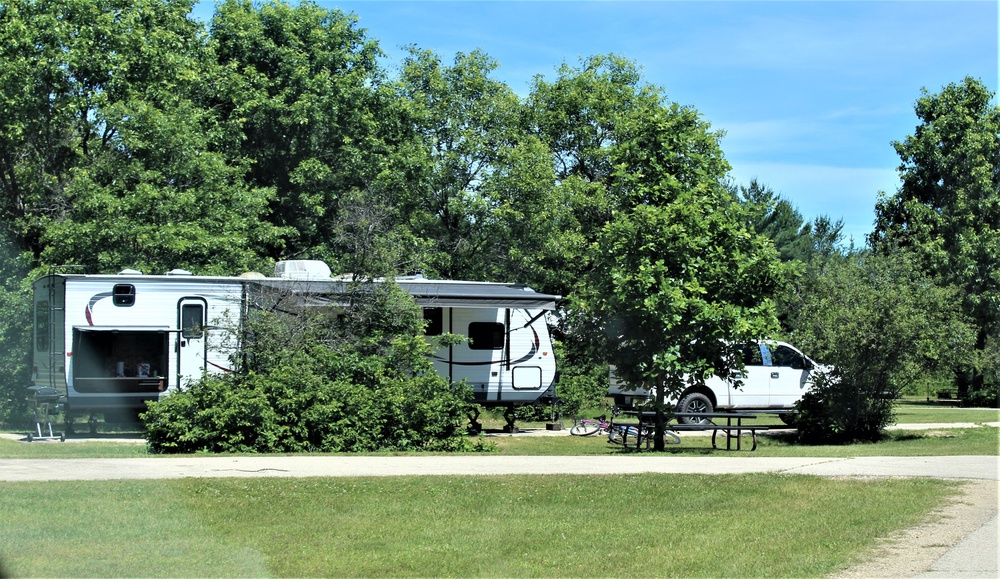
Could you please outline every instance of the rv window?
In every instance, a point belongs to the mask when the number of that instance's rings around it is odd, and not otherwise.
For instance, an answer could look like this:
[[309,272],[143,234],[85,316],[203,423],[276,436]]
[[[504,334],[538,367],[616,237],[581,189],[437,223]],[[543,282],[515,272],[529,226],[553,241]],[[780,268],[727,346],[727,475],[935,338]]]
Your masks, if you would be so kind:
[[189,339],[202,337],[203,331],[204,308],[202,304],[184,304],[181,308],[181,324],[182,336]]
[[431,336],[443,335],[443,312],[442,308],[423,308],[423,317],[426,323],[424,335]]
[[36,305],[36,323],[35,327],[36,345],[36,350],[43,352],[48,351],[50,336],[49,320],[50,313],[48,301],[39,301]]
[[135,301],[135,287],[130,284],[116,284],[113,289],[113,304],[117,306],[128,307],[133,305]]
[[488,322],[473,322],[469,324],[468,336],[470,339],[469,349],[480,350],[495,350],[502,349],[504,342],[504,325],[500,323]]

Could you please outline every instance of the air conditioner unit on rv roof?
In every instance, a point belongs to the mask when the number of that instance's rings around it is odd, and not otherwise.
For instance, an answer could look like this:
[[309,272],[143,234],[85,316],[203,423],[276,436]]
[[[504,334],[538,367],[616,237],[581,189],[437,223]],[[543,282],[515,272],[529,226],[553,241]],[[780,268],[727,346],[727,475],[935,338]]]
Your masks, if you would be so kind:
[[275,277],[287,279],[329,279],[331,276],[331,271],[328,265],[321,261],[315,260],[288,260],[276,262],[274,270]]

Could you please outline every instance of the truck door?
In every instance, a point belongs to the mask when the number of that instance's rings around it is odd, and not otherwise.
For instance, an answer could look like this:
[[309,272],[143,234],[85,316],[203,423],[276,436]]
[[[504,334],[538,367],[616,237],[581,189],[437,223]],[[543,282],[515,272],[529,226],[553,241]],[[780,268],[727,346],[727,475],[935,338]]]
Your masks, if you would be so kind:
[[[743,384],[738,388],[733,384],[730,389],[732,407],[743,408],[766,407],[768,403],[770,374],[773,369],[766,364],[764,345],[754,342],[743,345],[743,353],[744,371],[740,380]],[[723,405],[721,398],[718,404]]]
[[206,318],[207,302],[202,298],[182,298],[178,305],[178,322],[179,332],[177,340],[177,386],[187,387],[190,383],[199,379],[206,368]]
[[770,348],[773,366],[771,367],[769,407],[791,407],[801,397],[805,390],[806,379],[808,374],[805,358],[801,353],[790,347],[782,344],[771,344]]

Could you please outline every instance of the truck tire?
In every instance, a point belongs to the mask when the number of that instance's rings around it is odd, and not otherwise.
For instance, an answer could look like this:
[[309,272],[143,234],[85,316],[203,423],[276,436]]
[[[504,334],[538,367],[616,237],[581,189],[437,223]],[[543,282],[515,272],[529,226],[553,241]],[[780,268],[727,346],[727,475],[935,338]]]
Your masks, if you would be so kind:
[[[714,408],[710,398],[706,395],[700,392],[690,392],[681,398],[677,406],[677,411],[683,413],[712,413]],[[685,417],[677,419],[680,424],[691,424],[710,423],[711,419],[701,419]]]

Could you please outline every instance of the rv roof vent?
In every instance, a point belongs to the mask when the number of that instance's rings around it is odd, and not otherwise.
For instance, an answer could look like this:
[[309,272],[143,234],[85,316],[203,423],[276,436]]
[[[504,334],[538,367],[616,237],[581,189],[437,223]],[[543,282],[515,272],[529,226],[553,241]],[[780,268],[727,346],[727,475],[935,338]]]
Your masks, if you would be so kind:
[[266,277],[265,275],[259,272],[253,271],[249,271],[240,274],[238,277],[248,279],[261,279]]
[[132,269],[124,269],[120,271],[118,275],[142,275],[142,272],[138,270]]
[[287,279],[329,279],[331,275],[331,271],[328,265],[321,261],[315,260],[286,260],[275,263],[275,277]]
[[191,276],[192,274],[190,271],[182,269],[174,269],[170,271],[165,275],[174,276]]

